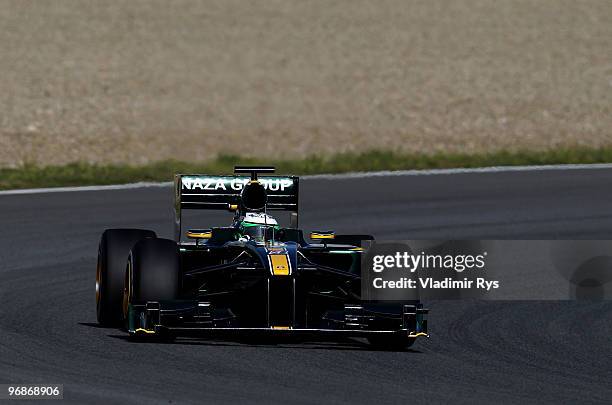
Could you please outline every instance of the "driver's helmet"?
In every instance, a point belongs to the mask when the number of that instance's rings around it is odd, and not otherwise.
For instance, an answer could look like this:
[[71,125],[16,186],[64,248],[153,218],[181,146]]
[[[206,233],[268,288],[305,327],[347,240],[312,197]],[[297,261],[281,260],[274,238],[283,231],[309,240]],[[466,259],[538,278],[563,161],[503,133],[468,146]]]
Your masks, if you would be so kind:
[[262,241],[272,238],[272,234],[280,229],[277,221],[272,217],[263,213],[246,213],[246,215],[237,222],[237,227],[242,237],[245,237],[251,240]]

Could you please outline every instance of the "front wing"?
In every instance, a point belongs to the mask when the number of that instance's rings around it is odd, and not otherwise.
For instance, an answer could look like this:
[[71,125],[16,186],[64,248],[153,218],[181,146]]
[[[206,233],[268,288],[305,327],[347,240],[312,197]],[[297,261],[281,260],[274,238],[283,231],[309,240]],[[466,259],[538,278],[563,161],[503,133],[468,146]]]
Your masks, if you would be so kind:
[[343,309],[331,311],[322,318],[320,327],[295,327],[291,324],[279,325],[268,324],[261,327],[241,327],[235,324],[235,318],[230,310],[215,309],[209,303],[192,301],[175,301],[155,302],[151,301],[140,305],[130,305],[128,311],[127,328],[130,335],[157,335],[190,336],[206,338],[236,338],[241,336],[300,337],[307,339],[330,339],[346,337],[370,337],[374,335],[395,335],[413,338],[428,336],[427,321],[428,310],[418,303],[400,305],[398,311],[388,311],[389,304],[366,303],[359,305],[351,305],[345,304]]

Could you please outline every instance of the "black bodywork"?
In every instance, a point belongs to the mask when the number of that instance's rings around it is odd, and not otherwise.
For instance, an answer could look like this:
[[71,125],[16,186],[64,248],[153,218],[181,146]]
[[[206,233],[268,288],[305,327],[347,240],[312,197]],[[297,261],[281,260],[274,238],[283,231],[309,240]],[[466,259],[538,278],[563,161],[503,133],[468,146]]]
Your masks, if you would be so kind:
[[[225,176],[177,175],[175,183],[176,240],[179,248],[182,285],[179,298],[171,301],[149,301],[142,303],[130,303],[127,312],[127,329],[132,335],[155,334],[213,336],[258,335],[285,335],[321,338],[345,336],[358,337],[386,336],[412,339],[427,335],[426,311],[419,302],[399,303],[361,302],[360,297],[360,269],[362,252],[372,238],[368,235],[334,235],[330,232],[319,232],[320,239],[308,243],[298,225],[298,179],[294,177],[257,177],[256,172],[250,176]],[[264,185],[267,192],[265,211],[282,210],[291,212],[291,226],[279,229],[271,238],[264,241],[242,240],[236,227],[219,227],[206,230],[209,235],[204,239],[182,241],[181,211],[185,209],[230,209],[237,217],[249,209],[241,203],[246,185],[255,181]]]

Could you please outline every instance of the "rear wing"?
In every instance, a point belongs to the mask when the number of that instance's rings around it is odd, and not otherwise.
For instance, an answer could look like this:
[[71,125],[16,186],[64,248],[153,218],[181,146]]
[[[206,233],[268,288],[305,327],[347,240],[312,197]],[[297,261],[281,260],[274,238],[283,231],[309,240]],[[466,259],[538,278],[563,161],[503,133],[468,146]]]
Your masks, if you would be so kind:
[[[203,209],[230,210],[232,205],[240,206],[240,198],[243,187],[251,180],[253,176],[243,176],[235,175],[217,176],[194,174],[176,174],[175,179],[175,239],[180,242],[181,234],[181,212],[185,209]],[[298,224],[299,178],[295,176],[259,176],[258,180],[265,187],[267,194],[266,210],[279,210],[291,212],[291,226],[297,228]]]

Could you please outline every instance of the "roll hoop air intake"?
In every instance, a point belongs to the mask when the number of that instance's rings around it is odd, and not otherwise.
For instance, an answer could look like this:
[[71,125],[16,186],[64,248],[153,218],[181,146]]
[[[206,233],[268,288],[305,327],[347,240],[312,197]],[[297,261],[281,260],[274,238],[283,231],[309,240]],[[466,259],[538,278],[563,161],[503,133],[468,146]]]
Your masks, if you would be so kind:
[[250,211],[262,211],[265,209],[267,201],[267,194],[265,188],[257,179],[258,173],[274,173],[274,167],[268,166],[264,167],[246,166],[236,166],[234,170],[235,174],[250,173],[251,179],[244,187],[241,193],[241,204],[243,209]]

